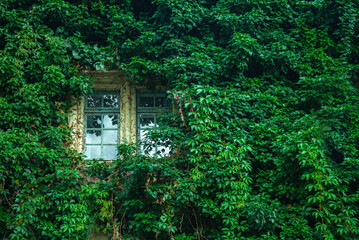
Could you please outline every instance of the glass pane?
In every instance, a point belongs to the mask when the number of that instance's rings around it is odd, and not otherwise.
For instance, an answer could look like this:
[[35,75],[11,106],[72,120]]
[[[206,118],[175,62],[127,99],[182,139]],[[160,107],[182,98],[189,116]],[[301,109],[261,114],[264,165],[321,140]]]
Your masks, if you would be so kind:
[[87,117],[87,128],[101,128],[101,116],[97,116],[92,115],[88,116]]
[[152,116],[140,115],[140,128],[150,128],[155,126],[154,120],[154,116]]
[[104,115],[103,120],[104,128],[118,128],[118,119],[117,115]]
[[146,147],[143,145],[141,145],[140,149],[142,153],[146,154],[152,157],[155,156],[156,152],[155,148],[154,148],[151,146],[146,146]]
[[117,134],[117,130],[104,130],[103,133],[103,143],[106,144],[116,144],[117,142],[117,138],[118,138]]
[[94,146],[86,146],[85,153],[85,155],[87,156],[87,160],[88,159],[100,158],[101,154],[101,149],[100,145],[96,145]]
[[101,130],[87,130],[86,135],[86,144],[100,144],[101,142]]
[[140,97],[140,102],[139,106],[142,107],[154,107],[154,98],[152,97]]
[[150,137],[149,132],[148,130],[142,130],[142,128],[139,132],[139,136],[140,134],[139,138],[141,142],[146,144],[149,145],[154,145],[155,142],[148,138]]
[[170,150],[170,148],[165,146],[158,145],[157,147],[157,151],[160,156],[162,157],[169,156]]
[[117,146],[103,146],[103,158],[107,160],[111,160],[116,158],[117,152]]
[[139,132],[140,137],[139,135],[140,142],[141,140],[143,143],[146,136],[148,131],[146,130],[142,130],[142,128]]
[[101,96],[97,95],[89,95],[87,98],[87,107],[96,108],[101,107]]
[[116,95],[105,95],[103,96],[104,98],[104,107],[109,108],[118,108],[118,96]]
[[166,99],[165,97],[156,97],[155,100],[155,107],[165,107]]

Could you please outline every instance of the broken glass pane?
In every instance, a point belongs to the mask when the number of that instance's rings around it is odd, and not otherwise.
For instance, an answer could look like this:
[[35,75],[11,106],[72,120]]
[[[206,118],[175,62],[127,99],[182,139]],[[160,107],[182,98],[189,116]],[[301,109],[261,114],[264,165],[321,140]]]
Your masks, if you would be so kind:
[[103,120],[104,128],[118,128],[118,119],[117,115],[104,115]]
[[117,95],[105,95],[103,96],[104,98],[104,107],[109,108],[118,108],[118,99]]
[[170,147],[169,147],[158,145],[157,148],[157,153],[162,157],[169,156],[170,151]]
[[143,153],[147,154],[151,157],[155,156],[156,152],[155,148],[151,146],[146,145],[145,147],[145,145],[141,145],[140,150]]
[[87,128],[101,128],[101,116],[98,116],[91,115],[87,116]]
[[94,108],[101,107],[101,96],[95,95],[89,95],[87,99],[87,107]]
[[147,130],[141,130],[139,131],[140,133],[139,139],[143,142],[148,132]]
[[154,117],[152,116],[148,116],[140,115],[140,128],[149,128],[154,127],[156,126],[154,122]]

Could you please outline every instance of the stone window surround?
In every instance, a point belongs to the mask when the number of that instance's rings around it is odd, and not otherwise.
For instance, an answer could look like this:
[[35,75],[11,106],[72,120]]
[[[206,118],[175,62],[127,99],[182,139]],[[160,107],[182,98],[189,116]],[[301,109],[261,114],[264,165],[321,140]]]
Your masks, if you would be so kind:
[[[166,87],[156,84],[154,88],[150,90],[143,86],[138,86],[126,76],[123,71],[115,70],[110,71],[106,71],[84,72],[81,74],[89,76],[94,78],[93,87],[94,91],[115,91],[119,92],[120,98],[119,100],[120,104],[120,117],[119,122],[120,126],[119,137],[120,135],[119,143],[136,143],[138,139],[137,136],[137,99],[136,94],[146,92],[166,92]],[[71,109],[68,117],[69,125],[72,129],[72,142],[71,147],[79,153],[84,153],[84,132],[85,102],[84,97],[78,100],[74,100],[75,104]]]

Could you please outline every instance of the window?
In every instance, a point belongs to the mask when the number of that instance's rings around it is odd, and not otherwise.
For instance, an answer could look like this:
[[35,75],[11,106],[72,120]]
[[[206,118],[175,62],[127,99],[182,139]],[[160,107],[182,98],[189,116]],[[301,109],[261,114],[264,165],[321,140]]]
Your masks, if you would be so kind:
[[96,92],[87,96],[85,100],[85,154],[87,159],[99,159],[110,160],[116,158],[117,152],[117,147],[119,139],[119,119],[120,115],[119,94],[115,92]]
[[160,93],[164,88],[159,88],[157,92],[146,92],[146,88],[142,86],[136,86],[126,79],[115,75],[116,72],[105,72],[96,77],[94,86],[97,90],[80,101],[73,109],[69,118],[69,123],[73,130],[74,143],[73,146],[78,152],[84,153],[86,159],[94,159],[111,160],[116,159],[118,151],[118,145],[121,143],[134,143],[139,142],[139,147],[138,151],[153,156],[165,156],[169,154],[170,148],[165,146],[167,140],[151,142],[147,137],[150,129],[156,128],[160,127],[159,114],[164,111],[168,111],[168,100],[164,93]]
[[[137,135],[140,142],[140,152],[147,153],[151,156],[165,156],[169,154],[170,148],[165,146],[165,142],[159,143],[150,142],[146,137],[148,134],[148,130],[159,127],[159,123],[158,118],[159,114],[169,106],[168,101],[164,94],[154,93],[142,93],[138,94],[137,103],[138,103],[137,112],[137,131],[138,131]],[[147,145],[149,148],[145,148]]]

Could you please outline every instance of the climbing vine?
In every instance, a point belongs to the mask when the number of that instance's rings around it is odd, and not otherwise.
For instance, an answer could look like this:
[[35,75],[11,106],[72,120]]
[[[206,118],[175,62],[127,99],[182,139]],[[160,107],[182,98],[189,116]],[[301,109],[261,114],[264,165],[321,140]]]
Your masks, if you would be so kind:
[[[131,236],[146,239],[353,239],[358,237],[359,203],[359,127],[358,63],[359,53],[358,2],[351,0],[302,1],[282,0],[261,1],[207,0],[90,0],[67,1],[63,0],[2,0],[0,7],[0,239],[88,239],[91,232],[108,232],[112,239]],[[120,144],[118,159],[111,164],[93,162],[83,163],[83,156],[71,150],[71,137],[67,122],[67,115],[73,103],[72,99],[86,95],[91,89],[91,79],[80,74],[82,70],[99,71],[120,68],[135,82],[150,88],[153,79],[169,86],[168,97],[175,111],[163,115],[161,127],[151,133],[153,142],[161,141],[171,147],[171,156],[163,158],[154,158],[136,153],[136,146]]]

